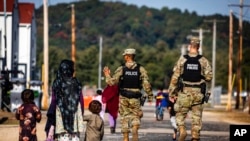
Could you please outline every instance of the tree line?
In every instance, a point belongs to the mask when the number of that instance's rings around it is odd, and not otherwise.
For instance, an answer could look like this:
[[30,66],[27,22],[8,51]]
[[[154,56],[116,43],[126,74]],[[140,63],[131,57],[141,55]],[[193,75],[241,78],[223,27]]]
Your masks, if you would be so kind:
[[[120,2],[101,2],[97,0],[90,1],[84,1],[74,2],[75,6],[76,30],[76,75],[84,85],[97,85],[98,80],[99,50],[99,38],[103,37],[103,45],[102,66],[108,65],[113,72],[117,67],[123,63],[122,51],[126,48],[133,48],[137,49],[136,61],[144,66],[147,70],[152,84],[154,88],[162,86],[167,87],[172,73],[173,66],[181,54],[181,47],[186,45],[189,41],[187,36],[198,36],[198,33],[192,33],[192,29],[205,29],[211,32],[203,34],[203,55],[207,57],[212,62],[212,45],[213,39],[212,35],[213,29],[213,24],[205,22],[205,20],[220,19],[226,22],[217,24],[216,73],[216,85],[220,85],[227,90],[228,64],[229,32],[229,17],[217,14],[208,16],[199,16],[196,12],[182,11],[176,8],[172,9],[165,7],[161,9],[150,8],[145,6],[139,8],[135,5],[130,5]],[[49,73],[50,85],[55,76],[55,71],[63,58],[71,59],[71,10],[67,8],[70,4],[57,4],[59,5],[49,6]],[[243,25],[244,28],[243,33],[244,39],[242,67],[242,76],[248,80],[250,77],[248,71],[250,71],[250,58],[246,56],[250,53],[250,23],[244,20]],[[36,10],[37,29],[38,63],[37,67],[41,68],[43,61],[43,6]],[[237,66],[237,48],[239,40],[237,32],[238,26],[238,18],[234,16],[234,52],[233,61],[234,59],[233,70],[236,74]],[[106,86],[103,80],[102,87]]]

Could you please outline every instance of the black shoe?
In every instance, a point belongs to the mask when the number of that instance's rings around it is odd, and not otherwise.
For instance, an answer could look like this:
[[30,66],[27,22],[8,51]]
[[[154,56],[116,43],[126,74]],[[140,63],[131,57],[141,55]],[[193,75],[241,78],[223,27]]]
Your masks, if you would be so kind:
[[176,135],[178,134],[176,134],[177,130],[175,128],[174,131],[176,131],[173,135],[172,137],[172,141],[176,141]]
[[110,127],[110,131],[112,135],[113,134],[115,133],[115,128],[114,127]]

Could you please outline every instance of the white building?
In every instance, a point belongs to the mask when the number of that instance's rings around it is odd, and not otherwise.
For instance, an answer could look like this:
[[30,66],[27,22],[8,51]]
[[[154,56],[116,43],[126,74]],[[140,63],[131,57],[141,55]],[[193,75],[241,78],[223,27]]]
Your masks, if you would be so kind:
[[0,69],[3,70],[12,70],[12,64],[13,59],[12,54],[13,48],[16,49],[18,48],[18,24],[19,19],[18,10],[18,1],[16,0],[0,0],[0,56],[1,60],[6,57],[6,62],[5,66],[3,66],[3,62],[4,61],[0,61]]
[[[35,72],[36,58],[36,28],[35,7],[34,3],[18,3],[18,0],[0,0],[0,61],[0,70],[8,70],[11,74],[11,78],[24,78],[28,85],[30,80],[34,79]],[[6,58],[6,64],[4,67],[4,58]],[[20,70],[23,73],[15,73]]]
[[[19,14],[20,18],[19,23],[19,52],[18,56],[19,64],[18,70],[20,70],[23,72],[27,72],[25,73],[26,77],[26,80],[29,84],[30,80],[33,80],[34,78],[34,74],[36,62],[36,31],[35,12],[35,5],[32,3],[19,3]],[[21,77],[23,76],[18,75]]]
[[13,88],[14,89],[10,90],[11,109],[14,113],[17,108],[22,102],[20,98],[20,93],[26,88],[32,89],[36,92],[38,92],[38,96],[35,97],[35,101],[38,106],[40,106],[41,96],[41,81],[34,79],[35,75],[36,55],[36,39],[37,35],[36,28],[35,7],[33,3],[18,3],[18,0],[0,0],[0,71],[4,73],[13,83]]

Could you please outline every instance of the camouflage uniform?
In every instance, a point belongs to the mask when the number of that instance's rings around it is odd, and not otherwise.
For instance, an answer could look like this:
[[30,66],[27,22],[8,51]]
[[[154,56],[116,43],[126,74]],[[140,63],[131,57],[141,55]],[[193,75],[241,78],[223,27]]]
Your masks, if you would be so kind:
[[[119,105],[119,113],[121,117],[120,119],[121,125],[121,131],[122,133],[126,132],[130,132],[130,126],[135,126],[133,125],[140,126],[140,120],[143,115],[143,114],[140,103],[140,99],[132,98],[130,99],[121,95],[120,94]],[[142,86],[145,92],[147,93],[149,102],[150,101],[152,101],[153,97],[152,89],[150,83],[149,84],[149,79],[147,73],[147,72],[144,67],[140,66],[140,73],[141,73],[140,77],[142,81]],[[114,85],[119,83],[120,78],[123,74],[123,66],[119,66],[112,77],[106,77],[106,83],[109,85]],[[132,69],[136,67],[138,63],[134,62],[129,62],[131,63],[126,63],[125,66]],[[141,90],[139,89],[133,89],[129,88],[131,89],[125,89],[127,90],[135,92],[139,92]]]
[[[194,83],[194,82],[183,81],[184,86],[182,91],[180,91],[176,92],[177,85],[178,81],[178,79],[181,75],[183,73],[184,67],[184,63],[185,63],[187,59],[183,56],[181,56],[178,61],[173,70],[173,74],[171,80],[169,88],[169,96],[172,97],[177,97],[177,100],[174,106],[174,108],[176,112],[176,120],[178,128],[180,132],[180,135],[179,141],[185,140],[186,134],[185,119],[189,110],[193,111],[192,112],[192,127],[191,132],[192,136],[192,140],[199,140],[200,138],[200,132],[202,125],[202,115],[203,107],[201,103],[204,96],[201,92],[201,89],[198,87],[192,87],[192,85],[197,86],[198,86],[202,83],[211,81],[212,77],[212,70],[211,66],[209,62],[205,57],[201,57],[199,60],[201,67],[201,75],[205,77],[199,82]],[[190,57],[194,57],[198,55],[199,54],[189,54]],[[185,132],[184,133],[183,137],[181,137],[181,132]],[[190,86],[185,88],[185,84]]]

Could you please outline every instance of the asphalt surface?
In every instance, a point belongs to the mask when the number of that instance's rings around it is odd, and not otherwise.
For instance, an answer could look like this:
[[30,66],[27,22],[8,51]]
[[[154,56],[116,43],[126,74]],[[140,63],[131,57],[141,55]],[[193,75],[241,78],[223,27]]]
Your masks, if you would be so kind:
[[[139,140],[142,141],[172,141],[172,136],[173,132],[172,128],[170,124],[169,115],[166,110],[164,113],[164,119],[161,121],[156,121],[154,115],[154,110],[155,112],[154,106],[148,104],[143,107],[144,115],[142,119],[141,127],[139,130]],[[211,108],[207,109],[205,108],[203,115],[203,128],[201,132],[201,141],[229,141],[229,127],[230,123],[224,122],[221,121],[218,117],[214,117],[211,113]],[[104,141],[122,141],[122,135],[120,132],[120,125],[118,122],[117,130],[116,128],[117,132],[116,134],[110,134],[108,129],[105,128],[105,134]],[[186,121],[188,136],[186,137],[186,141],[190,141],[191,139],[190,128],[191,130],[191,118],[190,120],[191,115],[190,114],[187,118],[187,123]],[[105,127],[108,127],[108,122],[105,122]],[[132,139],[132,135],[130,133],[130,139]]]
[[[156,121],[154,115],[155,109],[154,104],[150,105],[147,102],[143,108],[144,114],[141,123],[141,127],[139,130],[139,141],[172,141],[172,135],[173,131],[170,125],[169,116],[166,110],[164,113],[164,119],[161,121]],[[203,128],[201,132],[201,141],[229,141],[229,127],[234,121],[224,121],[221,114],[217,114],[212,110],[217,110],[214,108],[205,108],[203,114]],[[13,141],[18,140],[18,124],[0,124],[0,141]],[[122,141],[122,134],[120,133],[120,129],[119,116],[118,119],[116,133],[111,135],[108,121],[108,117],[109,116],[105,115],[105,133],[103,141]],[[46,119],[46,111],[43,111],[43,117],[41,122],[37,124],[37,131],[38,141],[45,141],[46,138],[44,130]],[[186,124],[187,128],[188,135],[185,141],[190,141],[191,139],[190,131],[191,127],[191,118],[190,120],[191,115],[188,115]],[[86,109],[85,115],[89,113]],[[130,135],[130,141],[132,138],[131,133]]]

